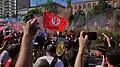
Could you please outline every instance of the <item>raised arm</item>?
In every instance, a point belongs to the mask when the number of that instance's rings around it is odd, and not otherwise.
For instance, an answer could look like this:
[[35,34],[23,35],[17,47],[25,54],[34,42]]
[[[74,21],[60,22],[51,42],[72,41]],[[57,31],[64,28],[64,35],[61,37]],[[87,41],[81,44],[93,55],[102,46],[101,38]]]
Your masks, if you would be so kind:
[[80,34],[79,41],[79,49],[76,59],[74,67],[84,67],[84,62],[83,60],[84,56],[83,58],[84,53],[84,49],[86,41],[86,38],[83,37],[84,33],[83,30]]
[[32,67],[32,49],[33,45],[32,44],[32,40],[35,34],[37,29],[36,30],[35,23],[37,19],[31,19],[33,20],[29,20],[25,25],[23,31],[24,29],[24,34],[22,40],[21,47],[18,59],[16,63],[15,67]]
[[110,38],[104,33],[101,34],[106,38],[108,43],[108,47],[111,47],[110,40]]

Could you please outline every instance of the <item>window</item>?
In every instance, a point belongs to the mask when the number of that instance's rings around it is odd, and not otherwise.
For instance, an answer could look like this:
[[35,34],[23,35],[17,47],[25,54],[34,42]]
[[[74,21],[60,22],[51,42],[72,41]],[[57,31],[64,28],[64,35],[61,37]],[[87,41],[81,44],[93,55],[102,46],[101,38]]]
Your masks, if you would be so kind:
[[77,10],[77,5],[74,5],[74,10]]
[[81,10],[81,5],[79,5],[79,10]]
[[113,6],[114,8],[117,7],[117,4],[115,0],[113,3]]
[[91,8],[91,4],[89,2],[88,7],[90,10]]
[[86,4],[83,4],[83,9],[86,9]]
[[96,3],[93,3],[93,7],[97,6],[96,5]]

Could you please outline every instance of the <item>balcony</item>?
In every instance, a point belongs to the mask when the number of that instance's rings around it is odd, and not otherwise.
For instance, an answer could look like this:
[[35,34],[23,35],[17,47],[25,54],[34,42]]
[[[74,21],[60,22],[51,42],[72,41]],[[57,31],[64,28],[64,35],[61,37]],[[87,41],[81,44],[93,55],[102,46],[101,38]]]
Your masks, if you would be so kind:
[[11,4],[15,4],[15,2],[11,2]]

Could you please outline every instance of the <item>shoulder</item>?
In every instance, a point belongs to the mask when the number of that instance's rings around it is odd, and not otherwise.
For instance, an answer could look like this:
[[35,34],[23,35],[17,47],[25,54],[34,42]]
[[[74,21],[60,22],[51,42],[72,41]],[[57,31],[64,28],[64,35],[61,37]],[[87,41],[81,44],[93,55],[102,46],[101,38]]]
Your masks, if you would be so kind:
[[62,62],[63,63],[59,58],[57,61],[58,62]]
[[4,56],[9,54],[8,53],[7,51],[3,51],[0,55],[0,56]]
[[37,62],[41,59],[45,59],[45,56],[39,58],[35,61]]
[[9,53],[5,50],[1,53],[5,53],[3,54],[7,53]]
[[40,59],[44,59],[48,61],[50,65],[51,63],[54,58],[55,57],[48,56],[44,56],[39,58],[38,58],[36,62],[39,62]]
[[94,66],[97,67],[105,67],[101,65],[96,65],[98,66]]
[[64,67],[64,66],[63,62],[59,59],[58,59],[55,65],[55,67]]

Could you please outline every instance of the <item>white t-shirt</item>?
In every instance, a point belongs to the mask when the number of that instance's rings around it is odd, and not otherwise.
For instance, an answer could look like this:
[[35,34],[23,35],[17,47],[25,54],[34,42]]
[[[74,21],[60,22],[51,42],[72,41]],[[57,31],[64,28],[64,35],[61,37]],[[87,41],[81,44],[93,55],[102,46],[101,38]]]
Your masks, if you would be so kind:
[[4,64],[8,61],[9,57],[9,53],[7,51],[3,51],[0,55],[0,63],[3,63]]
[[[39,62],[40,59],[46,59],[47,60],[49,64],[51,64],[54,58],[55,57],[49,56],[44,56],[39,58],[38,58],[36,62],[36,63]],[[54,67],[64,67],[64,66],[63,62],[59,59],[58,59]]]
[[105,67],[101,65],[96,65],[98,66],[94,66],[97,67]]

